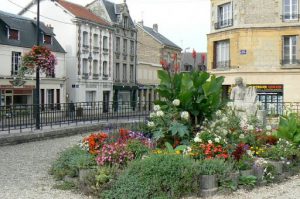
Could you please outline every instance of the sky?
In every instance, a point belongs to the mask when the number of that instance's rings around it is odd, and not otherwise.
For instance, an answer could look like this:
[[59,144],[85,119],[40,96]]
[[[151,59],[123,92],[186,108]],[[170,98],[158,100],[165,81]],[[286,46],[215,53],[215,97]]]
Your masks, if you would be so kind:
[[[137,22],[143,20],[145,26],[152,27],[153,24],[158,24],[158,31],[179,46],[185,51],[190,52],[194,49],[199,52],[207,52],[207,39],[206,34],[208,34],[210,30],[210,0],[127,0],[127,2],[132,19]],[[17,14],[16,13],[23,7],[28,4],[31,0],[0,0],[0,10]],[[68,1],[84,5],[89,3],[94,0],[68,0]],[[116,3],[122,3],[123,0],[109,0]]]

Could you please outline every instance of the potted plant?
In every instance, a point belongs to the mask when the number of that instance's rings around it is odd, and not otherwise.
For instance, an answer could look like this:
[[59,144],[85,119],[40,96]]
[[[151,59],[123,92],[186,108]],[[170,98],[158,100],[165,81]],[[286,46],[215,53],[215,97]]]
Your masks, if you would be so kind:
[[238,161],[237,162],[237,167],[240,173],[240,176],[248,176],[253,175],[253,169],[252,167],[254,162],[253,158],[245,154],[246,155],[243,155],[241,159]]

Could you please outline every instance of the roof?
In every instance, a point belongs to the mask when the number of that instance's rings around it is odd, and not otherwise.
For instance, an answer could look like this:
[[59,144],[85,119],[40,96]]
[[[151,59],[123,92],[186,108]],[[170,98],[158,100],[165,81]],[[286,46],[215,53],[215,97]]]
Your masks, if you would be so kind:
[[90,21],[106,26],[110,26],[109,22],[108,22],[100,17],[92,13],[91,11],[84,7],[80,5],[66,1],[62,0],[57,0],[57,2],[67,10],[72,13],[75,17],[86,20]]
[[[190,52],[184,52],[186,53],[182,53],[182,64],[185,65],[194,65],[194,58],[192,57],[192,53]],[[205,57],[204,64],[206,64],[206,54],[208,53],[196,53],[196,64],[202,64],[203,60],[202,62],[202,55],[205,54]]]
[[[118,23],[118,15],[122,14],[121,13],[121,7],[125,5],[123,3],[121,4],[116,4],[112,2],[105,0],[103,0],[104,5],[110,18],[114,23]],[[129,15],[129,27],[131,28],[135,28],[135,26],[133,22],[131,17]]]
[[179,46],[174,43],[164,36],[158,32],[154,31],[153,28],[152,28],[139,24],[136,25],[141,28],[146,32],[156,39],[161,43],[164,45],[171,47],[172,47],[182,50]]
[[[12,14],[1,11],[0,12],[0,44],[5,45],[22,47],[26,48],[30,48],[35,45],[36,45],[36,28],[37,30],[36,21],[34,21],[34,20],[17,15]],[[47,27],[44,23],[40,22],[40,29],[43,34],[52,35],[53,37],[52,41],[52,45],[44,45],[46,46],[51,50],[55,52],[58,52],[65,53],[64,49],[61,46],[55,38],[52,29]],[[20,40],[16,41],[17,40],[9,40],[7,37],[7,27],[14,29],[19,30],[20,34]],[[41,38],[41,42],[40,42],[42,45],[42,37],[39,38]]]

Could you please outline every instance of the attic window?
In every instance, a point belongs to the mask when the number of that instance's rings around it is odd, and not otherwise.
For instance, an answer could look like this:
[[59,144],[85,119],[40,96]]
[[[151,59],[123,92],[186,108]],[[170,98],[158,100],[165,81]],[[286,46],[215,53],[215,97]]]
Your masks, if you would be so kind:
[[9,28],[8,31],[8,39],[13,40],[19,40],[20,34],[19,36],[19,31],[18,30]]
[[43,35],[43,43],[46,44],[52,44],[52,37],[49,35],[45,35],[47,34]]
[[123,26],[124,28],[128,28],[128,17],[126,16],[124,16],[123,22]]

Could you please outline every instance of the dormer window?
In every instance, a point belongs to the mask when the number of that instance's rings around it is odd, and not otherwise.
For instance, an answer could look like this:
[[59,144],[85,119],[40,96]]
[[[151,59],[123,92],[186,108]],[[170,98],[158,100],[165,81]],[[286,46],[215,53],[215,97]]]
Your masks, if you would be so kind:
[[52,37],[49,35],[44,34],[43,37],[43,42],[44,44],[48,44],[51,45],[52,43]]
[[20,35],[18,30],[14,29],[8,28],[8,39],[13,40],[19,40],[20,39]]
[[123,22],[123,26],[124,28],[128,28],[128,16],[124,16]]

